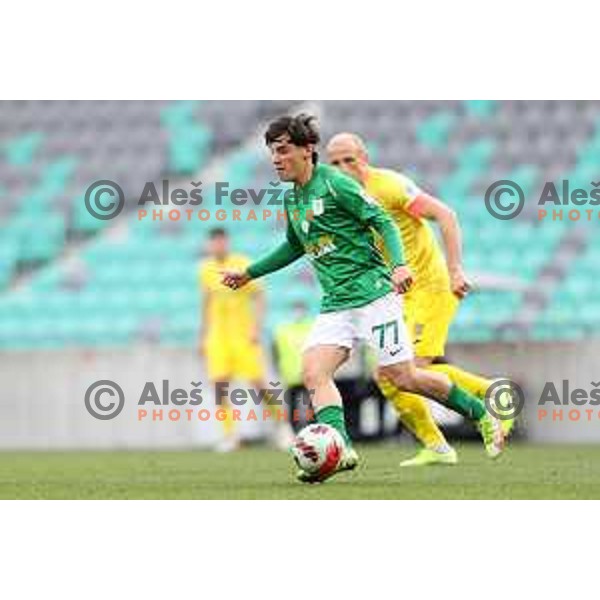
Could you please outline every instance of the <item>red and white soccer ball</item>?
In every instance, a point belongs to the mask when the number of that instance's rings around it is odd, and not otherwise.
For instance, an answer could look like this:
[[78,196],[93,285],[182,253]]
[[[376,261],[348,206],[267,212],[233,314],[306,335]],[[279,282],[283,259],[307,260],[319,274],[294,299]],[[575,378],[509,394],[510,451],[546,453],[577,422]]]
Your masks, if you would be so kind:
[[344,440],[337,430],[326,424],[317,423],[309,425],[300,431],[295,440],[291,450],[292,455],[299,468],[310,474],[320,477],[326,477],[336,470],[342,458],[344,450]]

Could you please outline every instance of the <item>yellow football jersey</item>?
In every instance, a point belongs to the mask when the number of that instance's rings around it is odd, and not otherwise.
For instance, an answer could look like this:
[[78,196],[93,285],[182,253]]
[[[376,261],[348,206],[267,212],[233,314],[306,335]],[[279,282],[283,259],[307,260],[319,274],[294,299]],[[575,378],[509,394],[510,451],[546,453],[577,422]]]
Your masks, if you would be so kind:
[[226,341],[229,335],[238,339],[250,336],[255,322],[252,297],[260,287],[256,281],[251,281],[245,286],[238,290],[232,290],[221,283],[222,276],[221,272],[230,270],[234,271],[243,270],[251,263],[247,257],[237,254],[232,254],[223,261],[218,261],[214,259],[207,259],[199,266],[199,284],[204,292],[210,292],[206,328],[208,338],[219,338]]
[[414,182],[407,177],[397,172],[388,169],[370,168],[365,188],[366,193],[377,200],[393,219],[400,229],[407,263],[413,272],[415,279],[413,289],[432,290],[448,290],[450,286],[448,273],[444,255],[430,226],[426,219],[413,216],[407,211],[412,202],[424,193]]

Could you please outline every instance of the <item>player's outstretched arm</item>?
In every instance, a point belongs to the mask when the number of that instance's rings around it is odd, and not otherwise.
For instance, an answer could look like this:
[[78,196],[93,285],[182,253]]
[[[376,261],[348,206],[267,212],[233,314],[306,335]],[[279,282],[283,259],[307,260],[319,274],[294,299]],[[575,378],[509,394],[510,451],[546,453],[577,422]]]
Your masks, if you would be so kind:
[[304,251],[302,247],[295,246],[286,240],[271,252],[262,258],[253,263],[247,268],[246,272],[252,280],[270,274],[286,267],[300,258],[304,255]]
[[407,208],[408,213],[418,218],[422,217],[436,221],[440,230],[446,253],[446,259],[451,282],[452,291],[458,298],[464,298],[472,287],[464,272],[462,261],[462,234],[460,224],[456,213],[447,205],[441,201],[425,193],[421,193]]
[[244,272],[223,272],[222,284],[233,289],[238,289],[244,286],[250,281],[277,271],[289,265],[297,260],[304,255],[304,249],[300,243],[290,231],[289,225],[287,239],[272,251],[265,256],[251,264]]

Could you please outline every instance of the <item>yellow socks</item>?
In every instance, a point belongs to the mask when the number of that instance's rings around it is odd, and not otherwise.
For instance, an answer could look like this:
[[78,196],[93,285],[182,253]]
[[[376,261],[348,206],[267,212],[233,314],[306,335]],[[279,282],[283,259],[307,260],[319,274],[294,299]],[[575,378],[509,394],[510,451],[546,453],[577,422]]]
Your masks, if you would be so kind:
[[226,438],[231,438],[235,435],[236,431],[236,424],[233,418],[233,408],[227,404],[226,404],[221,407],[223,411],[224,415],[222,422],[223,433]]
[[434,420],[427,400],[421,396],[398,390],[389,380],[381,378],[377,383],[383,394],[393,405],[402,422],[425,447],[434,450],[442,450],[450,446]]

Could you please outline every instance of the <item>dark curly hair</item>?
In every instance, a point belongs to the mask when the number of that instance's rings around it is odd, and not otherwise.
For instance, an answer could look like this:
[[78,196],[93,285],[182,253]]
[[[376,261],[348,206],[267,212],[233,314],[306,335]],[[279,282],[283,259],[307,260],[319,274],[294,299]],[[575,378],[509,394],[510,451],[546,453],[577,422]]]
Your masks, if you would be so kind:
[[[276,119],[270,123],[265,134],[265,141],[268,146],[286,134],[288,135],[292,144],[301,147],[305,147],[312,144],[317,145],[320,141],[320,135],[318,122],[315,116],[304,113],[294,116],[283,116]],[[315,165],[318,161],[318,153],[314,151],[312,159]]]

